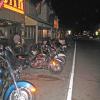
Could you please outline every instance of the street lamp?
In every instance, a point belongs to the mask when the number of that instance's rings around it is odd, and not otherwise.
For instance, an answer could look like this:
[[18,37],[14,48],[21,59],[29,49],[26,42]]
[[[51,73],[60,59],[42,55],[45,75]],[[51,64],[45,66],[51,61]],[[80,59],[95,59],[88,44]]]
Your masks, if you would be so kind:
[[68,35],[71,35],[71,30],[68,30]]
[[95,32],[96,36],[98,36],[98,31]]

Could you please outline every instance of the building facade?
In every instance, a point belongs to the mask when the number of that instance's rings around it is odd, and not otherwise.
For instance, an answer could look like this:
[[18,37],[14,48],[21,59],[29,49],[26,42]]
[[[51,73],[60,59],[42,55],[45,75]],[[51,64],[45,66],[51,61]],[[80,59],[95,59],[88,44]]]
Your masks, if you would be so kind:
[[50,17],[51,11],[52,11],[50,7],[45,1],[46,0],[35,0],[37,2],[30,2],[34,0],[2,0],[0,2],[0,30],[4,35],[7,38],[11,40],[13,40],[13,37],[15,33],[20,33],[22,37],[26,42],[29,41],[37,43],[39,41],[41,41],[46,38],[51,36],[50,30],[51,31],[53,27],[53,23],[49,23],[52,21],[50,21]]
[[34,0],[37,2],[31,2],[31,0],[26,2],[26,6],[25,21],[25,34],[26,34],[25,36],[26,38],[31,40],[37,43],[38,42],[43,40],[46,39],[46,38],[51,36],[50,31],[51,29],[52,31],[53,25],[54,24],[50,24],[50,14],[51,10],[50,6],[48,6],[46,2],[44,1],[46,0],[38,0],[40,1],[36,0],[38,1]]
[[[9,42],[13,43],[12,42],[13,38],[16,33],[22,33],[23,26],[24,22],[24,17],[25,19],[24,14],[24,2],[25,4],[24,0],[18,0],[18,3],[17,0],[1,0],[0,11],[0,30],[4,37],[10,40]],[[3,36],[1,35],[0,35],[1,38]]]

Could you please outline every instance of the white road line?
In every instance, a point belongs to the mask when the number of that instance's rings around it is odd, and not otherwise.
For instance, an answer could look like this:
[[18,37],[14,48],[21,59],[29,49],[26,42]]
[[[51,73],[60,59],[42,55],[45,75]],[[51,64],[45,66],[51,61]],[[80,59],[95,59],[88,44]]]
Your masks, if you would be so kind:
[[75,63],[76,51],[76,42],[75,44],[74,53],[73,58],[72,69],[70,75],[71,75],[70,78],[69,86],[68,91],[67,100],[72,100],[72,96],[73,86],[74,72],[75,68]]

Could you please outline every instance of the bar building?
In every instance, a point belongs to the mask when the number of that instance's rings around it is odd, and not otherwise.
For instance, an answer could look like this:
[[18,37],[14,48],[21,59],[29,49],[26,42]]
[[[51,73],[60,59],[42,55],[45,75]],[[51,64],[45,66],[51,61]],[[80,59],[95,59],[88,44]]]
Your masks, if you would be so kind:
[[38,2],[31,2],[31,0],[0,0],[0,31],[2,31],[2,32],[6,38],[12,40],[14,35],[16,32],[21,33],[22,37],[24,38],[26,42],[34,42],[36,43],[43,40],[44,39],[48,37],[50,37],[53,35],[49,32],[53,29],[53,17],[51,22],[50,16],[54,13],[50,6],[51,5],[49,5],[44,1],[46,0],[34,0],[36,1],[40,1]]

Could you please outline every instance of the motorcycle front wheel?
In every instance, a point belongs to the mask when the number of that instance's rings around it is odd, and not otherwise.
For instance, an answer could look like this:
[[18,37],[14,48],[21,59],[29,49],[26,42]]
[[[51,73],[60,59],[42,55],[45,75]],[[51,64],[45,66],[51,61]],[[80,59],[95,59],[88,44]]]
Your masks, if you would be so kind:
[[54,73],[55,74],[61,73],[63,69],[63,65],[58,61],[56,60],[52,60],[49,65],[49,68],[50,72]]
[[9,96],[9,100],[34,100],[32,93],[26,88],[19,88],[19,90],[16,90],[12,91],[12,92]]
[[17,82],[17,85],[18,89],[15,89],[15,87],[13,83],[9,88],[8,88],[3,97],[3,100],[35,100],[36,99],[35,95],[36,89],[31,83],[26,81],[21,81],[23,82],[19,81],[21,82]]

